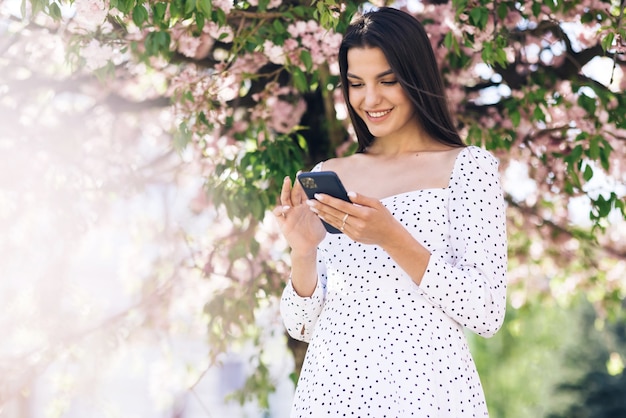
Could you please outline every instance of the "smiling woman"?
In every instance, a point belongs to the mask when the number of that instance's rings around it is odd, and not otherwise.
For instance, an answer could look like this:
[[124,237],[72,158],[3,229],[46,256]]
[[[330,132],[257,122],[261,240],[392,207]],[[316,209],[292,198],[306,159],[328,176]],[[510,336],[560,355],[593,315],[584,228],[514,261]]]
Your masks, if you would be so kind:
[[[349,415],[406,417],[410,416],[483,417],[488,415],[481,384],[466,342],[464,328],[486,337],[493,335],[502,325],[506,302],[507,243],[503,197],[495,157],[479,147],[465,147],[454,127],[429,39],[420,23],[408,14],[388,7],[364,15],[349,26],[340,48],[339,57],[343,93],[359,144],[357,154],[320,162],[313,171],[335,171],[348,191],[349,202],[320,193],[308,200],[299,183],[293,186],[287,177],[283,184],[280,205],[274,212],[291,250],[291,277],[282,295],[281,310],[286,328],[293,338],[309,342],[291,413],[292,417]],[[343,234],[327,234],[320,220],[338,229]]]
[[419,130],[421,125],[415,115],[415,108],[409,97],[399,83],[393,71],[390,69],[384,54],[379,48],[353,48],[348,51],[348,61],[353,72],[348,72],[347,76],[348,80],[349,103],[356,113],[365,123],[369,132],[375,137],[382,138],[391,135],[401,135],[402,131],[410,135]]

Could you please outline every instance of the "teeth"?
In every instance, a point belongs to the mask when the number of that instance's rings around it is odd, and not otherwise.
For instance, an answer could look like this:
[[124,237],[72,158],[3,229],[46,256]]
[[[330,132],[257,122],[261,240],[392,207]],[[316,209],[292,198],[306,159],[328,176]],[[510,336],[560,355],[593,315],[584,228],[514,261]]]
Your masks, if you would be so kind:
[[381,117],[385,115],[391,111],[389,110],[385,111],[377,112],[368,112],[368,114],[372,117],[376,118]]

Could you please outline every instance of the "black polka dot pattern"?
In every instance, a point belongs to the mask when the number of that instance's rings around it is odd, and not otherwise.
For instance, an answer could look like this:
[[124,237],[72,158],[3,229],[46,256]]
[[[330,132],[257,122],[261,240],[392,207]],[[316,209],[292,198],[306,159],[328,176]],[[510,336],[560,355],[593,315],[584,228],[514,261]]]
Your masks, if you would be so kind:
[[293,337],[310,343],[297,387],[291,417],[331,416],[336,417],[488,417],[482,388],[464,336],[464,327],[483,336],[492,336],[501,326],[505,313],[507,250],[504,205],[499,180],[497,160],[485,150],[474,146],[465,148],[458,156],[447,188],[418,190],[389,197],[381,200],[391,212],[432,254],[420,287],[416,285],[380,247],[356,243],[342,234],[328,234],[318,248],[318,285],[312,297],[299,297],[289,282],[281,298],[281,312],[287,330]]

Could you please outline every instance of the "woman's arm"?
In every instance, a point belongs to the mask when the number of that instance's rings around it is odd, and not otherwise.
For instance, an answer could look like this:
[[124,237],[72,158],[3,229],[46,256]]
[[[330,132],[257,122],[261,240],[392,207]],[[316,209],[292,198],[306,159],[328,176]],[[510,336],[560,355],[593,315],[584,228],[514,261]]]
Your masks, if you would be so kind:
[[419,287],[428,299],[453,319],[478,334],[487,337],[491,336],[501,327],[504,317],[506,305],[506,295],[507,247],[505,206],[499,179],[497,160],[488,152],[472,146],[461,158],[453,176],[449,198],[450,236],[454,259],[450,263],[446,260],[444,254],[432,253]]
[[317,274],[314,287],[309,296],[301,296],[294,286],[294,281],[293,276],[288,282],[282,294],[280,305],[280,311],[283,322],[287,331],[292,338],[303,341],[308,342],[312,335],[315,325],[323,307],[326,293],[326,269],[323,261],[321,258],[314,261],[313,270]]
[[323,195],[320,203],[310,202],[313,210],[338,229],[341,225],[346,212],[350,215],[344,229],[345,234],[359,243],[379,245],[417,285],[420,293],[455,321],[483,336],[493,335],[501,326],[505,311],[506,293],[507,246],[504,202],[500,185],[497,160],[488,152],[476,147],[470,147],[458,156],[451,178],[448,208],[449,213],[451,249],[444,252],[430,251],[419,242],[419,237],[414,237],[378,200],[350,192],[349,195],[354,205]]
[[[283,292],[280,307],[281,315],[287,331],[293,338],[309,342],[314,326],[321,311],[325,297],[326,280],[325,267],[322,260],[318,258],[317,246],[327,233],[319,219],[310,211],[305,203],[306,195],[297,181],[292,188],[290,178],[285,178],[281,194],[281,206],[274,211],[282,231],[291,248],[291,276]],[[320,162],[312,171],[318,171],[322,168]]]

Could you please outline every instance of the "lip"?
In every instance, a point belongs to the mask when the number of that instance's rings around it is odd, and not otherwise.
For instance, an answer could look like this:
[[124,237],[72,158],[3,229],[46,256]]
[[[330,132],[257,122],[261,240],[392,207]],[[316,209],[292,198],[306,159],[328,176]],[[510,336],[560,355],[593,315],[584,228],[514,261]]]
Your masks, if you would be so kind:
[[375,122],[383,120],[390,114],[393,109],[384,109],[386,110],[368,111],[364,111],[368,119],[369,120]]

